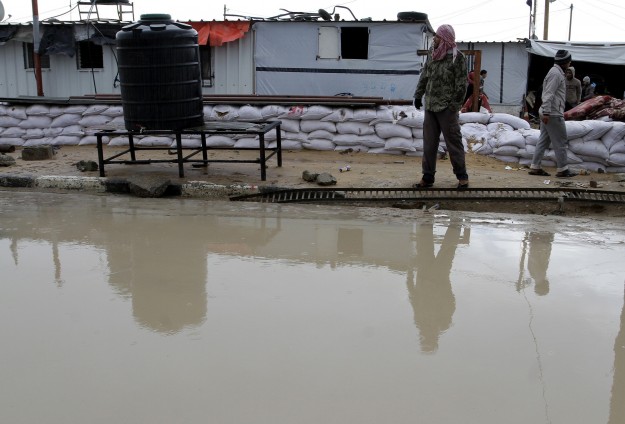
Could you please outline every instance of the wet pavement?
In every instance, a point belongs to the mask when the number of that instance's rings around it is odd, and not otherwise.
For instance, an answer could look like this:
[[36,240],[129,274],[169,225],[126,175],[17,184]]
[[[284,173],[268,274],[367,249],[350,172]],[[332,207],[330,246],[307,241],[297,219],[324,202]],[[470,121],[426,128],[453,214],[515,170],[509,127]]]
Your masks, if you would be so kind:
[[0,339],[3,347],[0,365],[0,423],[382,423],[625,423],[625,267],[622,263],[625,231],[621,224],[597,219],[300,205],[251,204],[191,199],[140,199],[131,197],[6,191],[0,197]]

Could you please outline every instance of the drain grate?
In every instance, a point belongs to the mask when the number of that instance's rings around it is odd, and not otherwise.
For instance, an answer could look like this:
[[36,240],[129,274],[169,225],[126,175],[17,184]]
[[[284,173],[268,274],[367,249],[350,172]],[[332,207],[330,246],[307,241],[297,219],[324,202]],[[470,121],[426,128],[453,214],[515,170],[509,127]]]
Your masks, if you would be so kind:
[[625,203],[625,192],[569,188],[514,188],[506,189],[472,188],[463,190],[439,188],[422,189],[404,188],[314,188],[310,189],[283,189],[253,194],[234,196],[229,199],[233,201],[252,201],[268,203],[317,203],[338,201],[343,202],[409,201],[422,200],[444,200],[465,201],[488,200],[569,200],[593,202]]

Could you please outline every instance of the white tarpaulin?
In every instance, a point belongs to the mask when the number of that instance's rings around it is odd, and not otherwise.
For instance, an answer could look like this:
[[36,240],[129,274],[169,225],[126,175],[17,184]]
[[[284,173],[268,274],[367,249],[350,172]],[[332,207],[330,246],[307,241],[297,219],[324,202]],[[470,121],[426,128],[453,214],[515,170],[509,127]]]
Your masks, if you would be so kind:
[[613,65],[625,65],[625,43],[587,43],[565,42],[558,42],[530,40],[530,45],[527,49],[530,53],[553,58],[558,50],[563,49],[567,50],[571,53],[573,62],[589,62]]

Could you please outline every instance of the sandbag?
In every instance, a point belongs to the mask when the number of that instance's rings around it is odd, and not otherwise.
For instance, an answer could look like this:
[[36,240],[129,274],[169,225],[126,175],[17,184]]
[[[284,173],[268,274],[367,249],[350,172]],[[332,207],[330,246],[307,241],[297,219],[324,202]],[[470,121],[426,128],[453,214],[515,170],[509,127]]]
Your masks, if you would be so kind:
[[375,133],[375,128],[371,126],[367,123],[353,122],[340,122],[336,123],[336,127],[337,133],[342,134],[346,134],[367,135]]
[[325,117],[331,114],[334,111],[329,107],[321,105],[315,105],[309,107],[300,117],[301,120],[320,120]]
[[261,111],[258,107],[250,105],[244,105],[239,108],[238,112],[238,116],[237,120],[246,122],[255,121],[259,121],[263,120],[263,116]]
[[585,121],[585,123],[591,130],[581,138],[585,141],[601,139],[612,127],[612,122],[607,122],[594,120],[592,121]]
[[387,138],[384,146],[385,150],[415,151],[416,150],[413,144],[413,138],[391,137]]
[[485,114],[478,112],[468,112],[466,113],[459,113],[459,122],[461,125],[469,123],[473,123],[488,124],[490,119],[490,114]]
[[351,121],[353,117],[353,110],[346,108],[337,108],[330,114],[320,119],[323,122],[335,122],[333,123]]
[[308,139],[302,143],[302,147],[307,150],[326,151],[331,151],[335,149],[335,144],[330,140],[323,138],[311,138],[313,139]]
[[310,133],[317,130],[323,130],[327,131],[331,133],[336,133],[336,123],[328,121],[322,121],[300,121],[299,125],[302,132]]
[[503,113],[494,113],[490,115],[489,123],[496,123],[498,122],[510,125],[512,127],[515,129],[527,129],[531,128],[530,124],[525,120],[515,116],[509,114]]
[[393,137],[412,138],[412,132],[410,128],[400,125],[383,122],[375,124],[375,131],[378,136],[384,139]]

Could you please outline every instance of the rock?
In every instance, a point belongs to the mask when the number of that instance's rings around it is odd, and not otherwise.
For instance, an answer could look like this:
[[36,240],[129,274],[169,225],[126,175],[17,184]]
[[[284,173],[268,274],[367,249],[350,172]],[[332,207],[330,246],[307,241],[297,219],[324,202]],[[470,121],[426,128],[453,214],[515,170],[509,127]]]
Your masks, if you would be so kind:
[[336,185],[337,181],[335,177],[328,173],[322,173],[317,176],[316,180],[317,184],[321,186],[325,186]]
[[11,156],[3,154],[0,154],[0,167],[6,167],[10,166],[15,165],[16,161],[14,160],[16,159]]
[[48,145],[43,145],[41,146],[35,146],[23,147],[21,156],[23,160],[27,161],[31,161],[52,159],[55,153],[53,147]]
[[302,177],[303,179],[308,182],[314,182],[316,181],[319,174],[320,173],[314,173],[307,170],[305,170],[304,172],[303,170]]
[[157,176],[135,176],[128,179],[129,192],[139,197],[160,197],[164,194],[171,182],[169,179]]
[[89,160],[85,161],[86,160],[82,160],[77,163],[76,164],[77,169],[81,171],[82,172],[90,172],[97,171],[98,169],[98,164],[94,161]]

